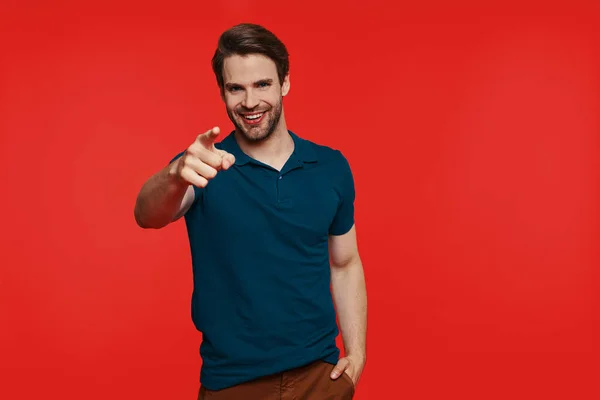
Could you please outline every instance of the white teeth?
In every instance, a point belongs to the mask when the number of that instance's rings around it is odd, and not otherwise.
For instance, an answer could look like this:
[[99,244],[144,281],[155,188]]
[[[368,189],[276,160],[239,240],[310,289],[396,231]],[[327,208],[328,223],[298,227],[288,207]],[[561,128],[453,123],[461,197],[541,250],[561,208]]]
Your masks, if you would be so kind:
[[247,119],[248,119],[252,120],[260,118],[263,114],[264,113],[259,113],[261,114],[249,115],[244,117]]

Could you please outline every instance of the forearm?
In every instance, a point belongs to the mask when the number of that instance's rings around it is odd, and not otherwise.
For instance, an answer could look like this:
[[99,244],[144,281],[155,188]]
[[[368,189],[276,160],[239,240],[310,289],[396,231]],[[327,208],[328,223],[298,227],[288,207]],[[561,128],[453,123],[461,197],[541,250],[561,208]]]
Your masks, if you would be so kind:
[[364,363],[366,359],[367,302],[366,287],[362,263],[358,255],[343,265],[332,265],[332,292],[338,316],[346,356],[352,356],[358,359]]
[[138,195],[135,206],[134,213],[136,221],[141,228],[160,228],[170,224],[181,208],[182,202],[189,185],[184,183],[175,176],[173,166],[169,166],[164,168],[151,177],[142,187]]

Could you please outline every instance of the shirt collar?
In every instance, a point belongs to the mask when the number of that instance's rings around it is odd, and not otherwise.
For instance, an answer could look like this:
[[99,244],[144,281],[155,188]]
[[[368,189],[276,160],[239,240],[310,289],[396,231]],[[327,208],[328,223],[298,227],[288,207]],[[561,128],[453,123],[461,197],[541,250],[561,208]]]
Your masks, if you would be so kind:
[[[291,157],[293,157],[300,162],[304,163],[317,162],[318,160],[315,150],[310,142],[300,137],[291,131],[287,130],[294,142],[294,150]],[[252,158],[243,152],[239,146],[235,137],[234,131],[233,131],[221,141],[222,149],[232,154],[236,159],[235,164],[240,166],[252,162]]]

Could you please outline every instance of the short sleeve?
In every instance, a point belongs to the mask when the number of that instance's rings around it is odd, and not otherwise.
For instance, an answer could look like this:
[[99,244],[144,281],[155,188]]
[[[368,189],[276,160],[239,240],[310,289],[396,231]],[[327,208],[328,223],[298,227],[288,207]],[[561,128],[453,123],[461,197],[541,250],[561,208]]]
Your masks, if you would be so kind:
[[339,160],[336,164],[334,182],[337,182],[336,189],[340,197],[336,214],[329,230],[330,235],[342,235],[348,232],[354,224],[354,214],[355,188],[353,175],[349,164],[346,158],[338,151]]

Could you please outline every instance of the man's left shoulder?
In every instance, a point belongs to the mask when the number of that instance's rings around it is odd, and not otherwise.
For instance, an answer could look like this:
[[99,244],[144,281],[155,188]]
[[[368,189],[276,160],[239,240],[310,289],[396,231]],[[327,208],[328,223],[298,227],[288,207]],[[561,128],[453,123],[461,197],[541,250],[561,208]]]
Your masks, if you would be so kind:
[[348,162],[346,157],[341,150],[330,146],[318,143],[314,141],[308,139],[302,138],[304,145],[309,151],[314,153],[319,162],[327,163],[331,163],[339,165],[346,165]]

